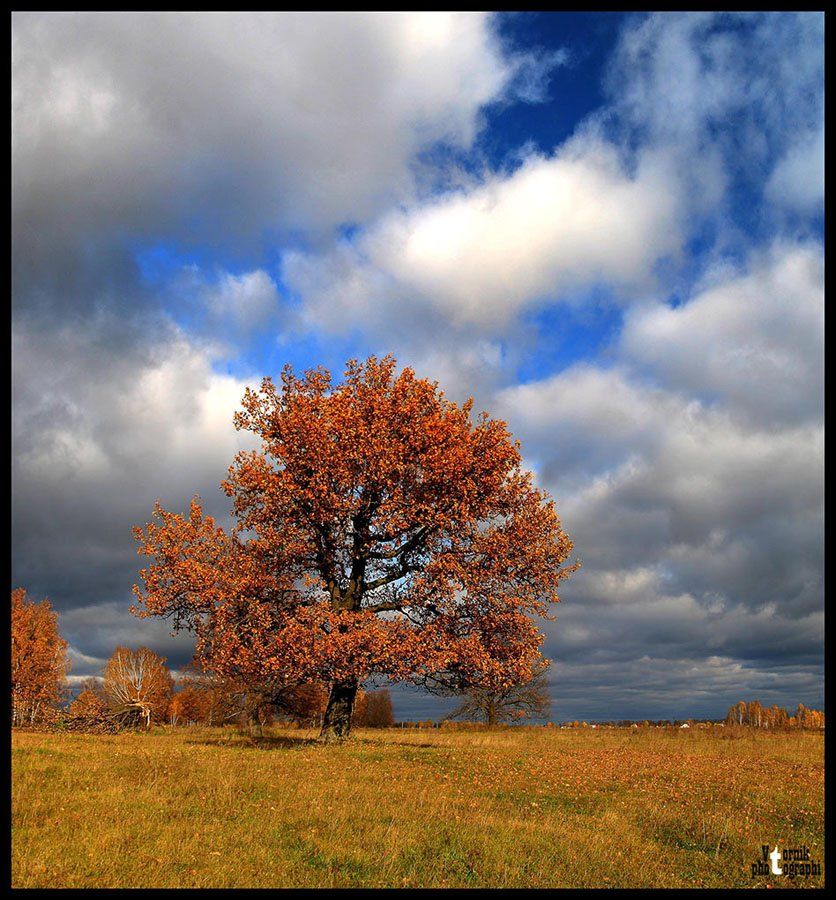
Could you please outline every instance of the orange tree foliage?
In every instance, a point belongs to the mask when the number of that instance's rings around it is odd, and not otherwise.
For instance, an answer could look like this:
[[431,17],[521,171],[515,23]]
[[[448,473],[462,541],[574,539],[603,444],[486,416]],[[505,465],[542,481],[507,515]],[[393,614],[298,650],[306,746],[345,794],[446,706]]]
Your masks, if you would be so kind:
[[180,690],[190,690],[199,696],[200,723],[211,725],[221,725],[238,720],[242,713],[237,684],[233,684],[232,680],[210,671],[204,670],[193,660],[184,670],[179,680]]
[[218,527],[195,498],[186,517],[156,507],[152,523],[134,532],[152,563],[140,573],[145,587],[135,586],[138,614],[170,616],[175,626],[195,629],[198,655],[216,671],[250,677],[332,684],[322,737],[346,735],[358,683],[371,676],[447,688],[487,681],[501,685],[527,679],[538,660],[542,637],[534,620],[558,600],[558,584],[574,566],[564,566],[573,545],[563,531],[552,501],[522,469],[519,444],[511,439],[506,424],[483,414],[473,420],[471,400],[460,406],[446,398],[436,383],[417,378],[409,367],[397,374],[394,358],[350,362],[340,385],[322,367],[298,377],[286,366],[279,387],[266,377],[258,391],[247,389],[234,425],[261,438],[261,450],[239,453],[222,487],[232,499],[237,525],[231,534]]
[[65,677],[70,667],[66,652],[67,642],[61,638],[58,628],[58,616],[47,599],[39,603],[29,600],[23,587],[11,591],[11,685],[12,719],[14,725],[31,724],[39,720],[49,708],[54,707],[62,697]]
[[185,724],[208,723],[209,717],[209,696],[192,685],[186,685],[172,695],[169,701],[167,712],[167,719],[171,725]]
[[90,718],[100,718],[106,716],[109,711],[108,703],[99,695],[89,690],[85,690],[80,692],[70,705],[69,712],[71,716],[78,716]]
[[95,678],[88,678],[82,685],[80,691],[71,704],[69,708],[70,715],[92,719],[98,719],[106,717],[110,710],[101,685]]

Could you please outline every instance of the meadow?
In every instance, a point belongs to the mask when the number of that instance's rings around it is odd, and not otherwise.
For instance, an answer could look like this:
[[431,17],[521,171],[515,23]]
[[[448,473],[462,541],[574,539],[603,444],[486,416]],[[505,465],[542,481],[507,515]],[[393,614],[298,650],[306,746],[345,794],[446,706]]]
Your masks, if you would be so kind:
[[258,887],[317,886],[542,887],[637,886],[676,887],[824,886],[824,878],[752,877],[752,864],[761,858],[761,846],[808,847],[813,860],[824,858],[824,769],[822,733],[781,733],[715,727],[703,729],[594,729],[522,728],[493,730],[395,729],[358,731],[345,745],[325,747],[313,742],[314,732],[271,727],[258,740],[233,729],[157,728],[146,734],[93,735],[14,732],[12,739],[12,884],[17,887]]

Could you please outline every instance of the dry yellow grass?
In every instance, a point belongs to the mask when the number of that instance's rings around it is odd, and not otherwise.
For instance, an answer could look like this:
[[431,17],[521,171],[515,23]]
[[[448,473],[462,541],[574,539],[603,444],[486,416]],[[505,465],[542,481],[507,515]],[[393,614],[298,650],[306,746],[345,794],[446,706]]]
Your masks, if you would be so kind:
[[[13,885],[18,886],[82,887],[477,886],[754,886],[767,882],[750,874],[762,844],[809,847],[814,859],[824,860],[823,735],[694,730],[690,731],[515,729],[492,732],[420,730],[361,731],[345,746],[323,747],[311,742],[312,733],[275,729],[257,743],[231,730],[172,730],[111,736],[17,733],[13,735]],[[822,887],[824,878],[790,880],[775,876],[772,884]]]

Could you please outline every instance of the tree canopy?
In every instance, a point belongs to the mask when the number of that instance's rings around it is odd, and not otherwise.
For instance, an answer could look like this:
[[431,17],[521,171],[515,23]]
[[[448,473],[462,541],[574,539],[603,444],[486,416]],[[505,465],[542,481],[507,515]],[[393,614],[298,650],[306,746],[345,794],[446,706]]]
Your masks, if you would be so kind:
[[437,383],[418,378],[409,367],[398,372],[393,357],[350,362],[340,385],[321,367],[298,377],[286,366],[279,386],[266,377],[257,391],[248,388],[233,423],[261,439],[261,450],[239,452],[222,487],[232,500],[237,524],[230,532],[220,528],[195,497],[186,516],[167,511],[157,504],[151,524],[135,530],[140,552],[153,560],[141,573],[143,586],[135,586],[138,615],[163,615],[196,632],[198,658],[218,672],[293,682],[316,681],[332,684],[322,737],[346,735],[358,685],[372,675],[446,689],[487,682],[505,685],[528,679],[538,661],[542,637],[534,619],[548,616],[561,581],[576,565],[565,565],[572,548],[550,499],[521,467],[520,447],[501,420],[472,415],[472,400],[460,405],[448,399]]

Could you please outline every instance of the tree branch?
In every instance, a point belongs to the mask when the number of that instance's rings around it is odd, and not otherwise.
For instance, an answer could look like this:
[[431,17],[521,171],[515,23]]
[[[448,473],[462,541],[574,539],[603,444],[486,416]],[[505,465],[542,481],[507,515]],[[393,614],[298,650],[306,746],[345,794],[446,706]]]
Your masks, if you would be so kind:
[[362,607],[363,611],[368,611],[374,613],[389,611],[402,611],[404,605],[403,601],[384,601],[368,607]]
[[421,570],[421,565],[402,563],[398,569],[380,577],[370,582],[363,582],[363,593],[369,592],[399,580],[404,577],[409,573]]
[[[399,547],[386,551],[369,551],[366,555],[368,559],[385,560],[392,560],[400,557],[405,553],[409,552],[418,548],[423,540],[435,530],[435,527],[429,526],[423,526],[415,534]],[[408,528],[404,533],[408,532]]]

